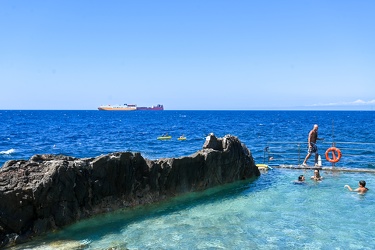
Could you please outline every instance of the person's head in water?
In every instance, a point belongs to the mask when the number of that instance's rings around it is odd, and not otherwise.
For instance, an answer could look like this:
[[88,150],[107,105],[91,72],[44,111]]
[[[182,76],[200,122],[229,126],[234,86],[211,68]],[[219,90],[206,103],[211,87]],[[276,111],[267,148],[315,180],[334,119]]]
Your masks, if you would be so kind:
[[304,181],[305,179],[304,175],[300,175],[298,178],[298,181]]
[[320,174],[318,169],[317,169],[315,170],[314,171],[314,177],[319,178],[320,178]]
[[318,181],[320,181],[322,178],[320,174],[319,169],[315,169],[314,171],[314,175],[310,177],[312,178],[311,179]]
[[360,186],[365,187],[366,185],[366,181],[362,180],[360,180],[359,183]]

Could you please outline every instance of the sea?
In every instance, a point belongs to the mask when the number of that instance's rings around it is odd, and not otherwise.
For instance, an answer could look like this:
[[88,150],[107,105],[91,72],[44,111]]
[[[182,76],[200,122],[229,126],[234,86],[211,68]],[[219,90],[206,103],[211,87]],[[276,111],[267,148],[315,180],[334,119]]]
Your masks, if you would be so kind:
[[[229,135],[236,136],[251,152],[255,162],[269,165],[270,169],[261,172],[261,176],[254,179],[232,183],[200,192],[188,193],[159,203],[128,209],[123,209],[87,219],[8,249],[375,249],[375,127],[375,112],[371,111],[198,111],[178,110],[121,112],[89,110],[0,110],[0,168],[8,160],[26,160],[36,154],[61,154],[80,158],[95,157],[114,152],[140,152],[144,158],[155,159],[188,156],[201,150],[207,136],[212,133],[218,137]],[[323,138],[317,144],[324,169],[320,172],[324,179],[318,182],[310,180],[314,170],[292,168],[300,165],[307,153],[307,137],[314,124],[319,124],[318,138]],[[370,191],[363,195],[348,191],[344,186],[358,187],[358,180],[365,180]],[[339,161],[335,163],[326,160],[334,158],[326,150],[333,146],[341,151],[342,155]],[[295,184],[299,174],[307,178],[304,184]],[[173,137],[169,140],[160,140],[156,138],[166,133]],[[314,166],[313,155],[308,161],[308,165]],[[176,140],[183,134],[187,140]]]

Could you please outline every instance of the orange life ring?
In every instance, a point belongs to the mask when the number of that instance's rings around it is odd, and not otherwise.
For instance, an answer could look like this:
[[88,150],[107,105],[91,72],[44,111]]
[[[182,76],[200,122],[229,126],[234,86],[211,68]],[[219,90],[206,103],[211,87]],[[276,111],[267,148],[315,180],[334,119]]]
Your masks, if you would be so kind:
[[[334,163],[338,162],[341,158],[342,155],[340,150],[338,148],[334,147],[330,147],[330,149],[329,147],[325,153],[326,160],[332,163]],[[332,152],[332,159],[330,158],[328,154],[330,154],[328,153]]]

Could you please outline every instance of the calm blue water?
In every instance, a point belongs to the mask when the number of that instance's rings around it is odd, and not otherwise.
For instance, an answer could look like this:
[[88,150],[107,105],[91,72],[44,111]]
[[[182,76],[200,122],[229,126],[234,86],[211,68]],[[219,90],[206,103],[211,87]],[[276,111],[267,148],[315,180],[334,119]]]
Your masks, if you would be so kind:
[[[319,143],[320,152],[323,156],[326,149],[330,147],[333,141],[337,142],[340,149],[356,149],[352,152],[343,152],[344,158],[336,165],[359,167],[375,167],[371,165],[361,165],[351,162],[352,157],[344,157],[350,154],[370,155],[374,153],[374,145],[340,144],[340,142],[375,143],[375,112],[369,111],[219,111],[172,111],[152,112],[148,111],[128,112],[78,111],[0,111],[0,166],[6,161],[12,159],[28,159],[35,154],[64,154],[77,157],[92,157],[116,151],[134,151],[141,152],[144,157],[151,159],[185,156],[193,153],[202,148],[206,135],[212,132],[219,137],[229,134],[235,135],[252,150],[253,155],[258,163],[263,162],[265,146],[271,146],[270,151],[275,160],[274,164],[297,163],[299,162],[285,160],[276,153],[298,152],[298,142],[306,143],[308,134],[314,123],[319,124],[319,137],[325,137],[324,143]],[[155,139],[163,133],[168,133],[174,137],[169,141],[159,141]],[[301,157],[306,156],[306,144],[300,146]],[[185,141],[177,141],[177,137],[183,134],[189,139]],[[360,156],[357,162],[364,158]]]
[[[308,178],[313,175],[312,171],[274,169],[255,180],[237,183],[199,193],[189,194],[160,204],[127,210],[96,217],[76,224],[20,247],[32,249],[75,249],[107,249],[111,247],[134,249],[375,249],[374,219],[375,215],[375,175],[370,173],[341,173],[323,172],[324,179],[319,184],[307,179],[307,185],[295,185],[291,182],[301,173]],[[0,111],[0,165],[10,159],[29,159],[32,155],[41,153],[64,154],[77,157],[93,157],[115,151],[140,151],[144,157],[151,159],[189,155],[201,149],[206,135],[212,132],[219,137],[229,134],[237,136],[251,151],[257,163],[262,163],[270,157],[274,159],[270,164],[298,164],[306,154],[307,135],[314,123],[319,124],[319,136],[326,139],[318,144],[324,166],[331,166],[324,158],[324,153],[335,141],[344,154],[337,167],[375,169],[375,112],[366,111],[192,111],[132,112],[69,111]],[[342,187],[346,184],[356,187],[359,179],[366,179],[370,191],[365,195],[352,194]],[[174,137],[169,141],[159,141],[155,138],[166,132]],[[185,142],[176,140],[182,133],[188,138]],[[268,152],[263,150],[268,146]]]

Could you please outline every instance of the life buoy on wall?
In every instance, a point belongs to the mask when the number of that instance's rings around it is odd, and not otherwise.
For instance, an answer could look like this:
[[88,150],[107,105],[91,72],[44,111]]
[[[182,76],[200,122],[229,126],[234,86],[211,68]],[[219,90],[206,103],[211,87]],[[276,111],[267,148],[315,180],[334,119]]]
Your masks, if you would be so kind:
[[[326,160],[332,163],[334,163],[338,162],[341,158],[342,155],[340,150],[338,148],[334,147],[330,147],[330,149],[329,147],[325,153]],[[332,158],[329,157],[329,153],[331,152],[332,154]]]

